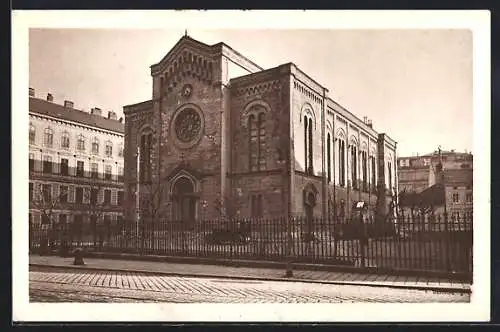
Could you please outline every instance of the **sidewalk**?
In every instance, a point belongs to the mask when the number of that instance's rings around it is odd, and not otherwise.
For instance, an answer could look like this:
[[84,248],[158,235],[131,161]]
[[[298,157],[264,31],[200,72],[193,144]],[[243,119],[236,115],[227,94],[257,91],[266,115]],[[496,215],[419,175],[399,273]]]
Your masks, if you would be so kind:
[[379,274],[369,274],[345,272],[339,272],[295,270],[292,278],[284,278],[284,264],[282,269],[243,267],[236,267],[215,265],[143,261],[111,259],[85,258],[85,266],[73,266],[73,258],[63,258],[56,256],[46,256],[30,255],[29,260],[30,267],[45,267],[79,269],[89,269],[105,271],[136,272],[150,274],[157,274],[196,277],[247,279],[254,279],[276,281],[297,281],[302,282],[352,285],[399,288],[414,289],[447,292],[470,292],[471,287],[470,283],[451,281],[446,279],[398,276]]

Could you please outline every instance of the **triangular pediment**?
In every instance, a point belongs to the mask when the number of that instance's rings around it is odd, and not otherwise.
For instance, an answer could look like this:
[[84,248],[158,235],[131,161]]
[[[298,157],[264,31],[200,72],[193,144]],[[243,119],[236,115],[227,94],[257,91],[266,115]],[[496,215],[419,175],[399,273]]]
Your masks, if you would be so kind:
[[159,63],[151,66],[151,74],[155,76],[159,75],[169,82],[173,77],[182,75],[197,76],[204,79],[208,79],[211,78],[212,69],[215,68],[215,64],[217,51],[215,47],[202,43],[187,36],[183,36],[165,56]]

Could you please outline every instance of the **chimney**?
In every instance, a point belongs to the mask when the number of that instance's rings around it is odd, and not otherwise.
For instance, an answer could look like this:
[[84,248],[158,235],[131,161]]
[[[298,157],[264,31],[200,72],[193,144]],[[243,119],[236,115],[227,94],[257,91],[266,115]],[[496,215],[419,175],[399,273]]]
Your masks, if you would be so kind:
[[101,109],[96,107],[91,109],[91,114],[97,115],[101,116],[102,114]]
[[120,123],[124,122],[123,121],[123,117],[120,117],[119,120]]
[[34,88],[29,88],[29,96],[31,97],[35,97],[35,92]]
[[64,103],[64,107],[67,108],[74,108],[74,103],[71,101],[65,100]]
[[371,120],[367,120],[366,123],[370,128],[373,128],[372,124],[372,120],[370,119]]
[[367,116],[364,116],[363,119],[363,121],[366,125],[367,123]]
[[53,102],[53,96],[50,92],[49,94],[48,92],[46,100],[49,102]]
[[117,120],[117,116],[115,112],[109,111],[108,114],[108,119],[115,120]]

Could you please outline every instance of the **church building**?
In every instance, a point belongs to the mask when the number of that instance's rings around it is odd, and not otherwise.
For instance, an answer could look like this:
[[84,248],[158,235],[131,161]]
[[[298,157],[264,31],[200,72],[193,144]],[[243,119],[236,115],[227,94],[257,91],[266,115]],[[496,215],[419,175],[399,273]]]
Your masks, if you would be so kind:
[[366,202],[372,214],[387,215],[393,192],[397,192],[396,142],[386,134],[376,132],[367,118],[361,120],[330,98],[328,89],[303,72],[294,63],[286,63],[271,69],[263,68],[223,43],[208,45],[184,35],[162,60],[150,67],[153,84],[152,99],[124,107],[125,121],[125,154],[126,218],[135,220],[139,210],[139,218],[143,219],[153,215],[164,220],[177,220],[189,223],[218,218],[223,214],[244,218],[295,215],[326,218],[337,220],[348,217],[354,203],[361,200]]

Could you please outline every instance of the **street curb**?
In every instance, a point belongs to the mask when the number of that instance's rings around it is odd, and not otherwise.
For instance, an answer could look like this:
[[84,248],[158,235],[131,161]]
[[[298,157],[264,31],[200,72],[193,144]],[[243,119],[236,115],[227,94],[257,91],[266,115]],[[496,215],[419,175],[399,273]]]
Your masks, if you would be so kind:
[[[116,259],[137,261],[164,262],[185,264],[210,265],[218,265],[238,267],[260,268],[283,269],[287,262],[243,260],[241,259],[236,260],[202,257],[188,257],[168,256],[144,255],[125,253],[89,252],[85,252],[85,257],[89,258],[110,259]],[[297,270],[314,271],[340,272],[362,274],[387,274],[397,276],[415,276],[444,278],[461,282],[470,282],[469,277],[462,273],[451,274],[438,271],[419,271],[403,269],[397,269],[391,270],[382,268],[366,267],[363,268],[345,265],[336,265],[316,264],[297,262],[293,262],[293,268]]]
[[45,264],[31,263],[28,266],[34,267],[54,269],[75,270],[89,270],[107,272],[115,272],[128,273],[133,272],[148,275],[156,275],[199,278],[217,278],[222,279],[245,280],[273,281],[290,282],[302,282],[320,284],[359,286],[399,289],[430,291],[444,293],[464,293],[471,294],[471,288],[449,287],[423,286],[413,285],[398,285],[378,282],[340,281],[325,280],[278,277],[235,276],[199,273],[185,273],[173,272],[151,271],[136,269],[128,269],[112,268],[94,267],[86,265],[84,266],[77,266],[73,265],[69,266]]

